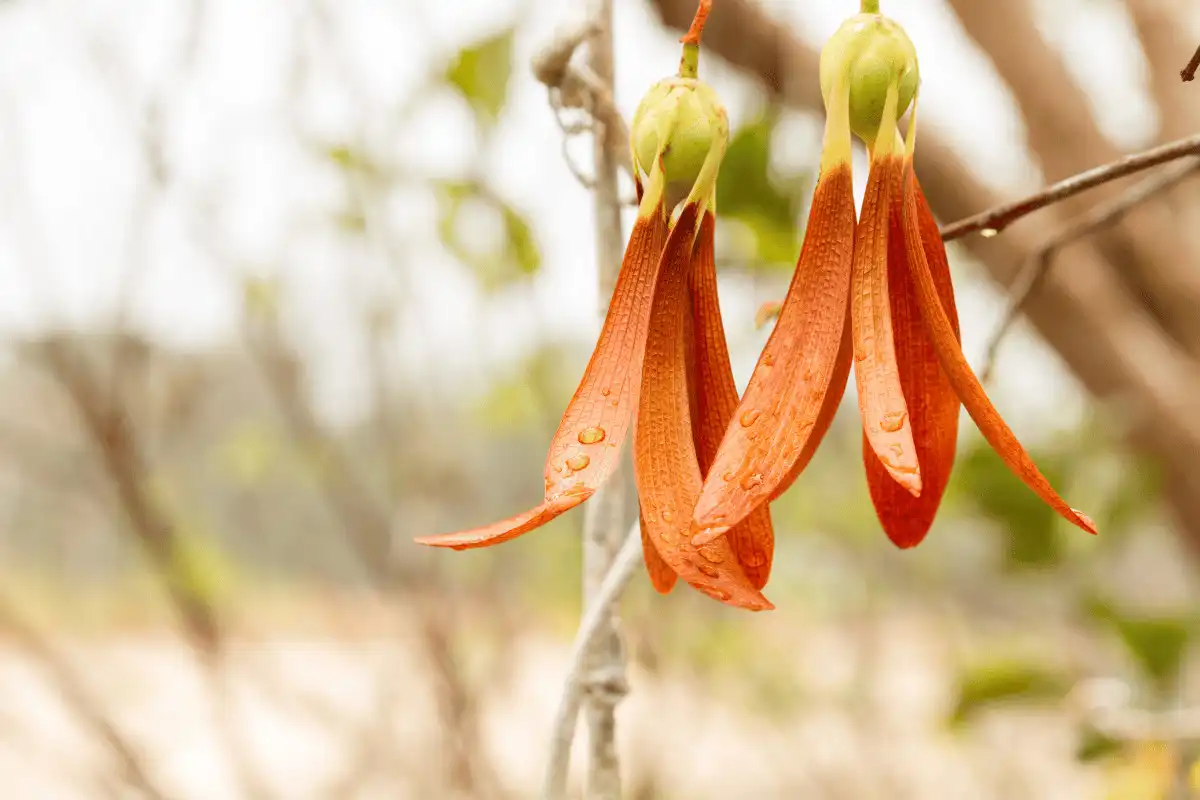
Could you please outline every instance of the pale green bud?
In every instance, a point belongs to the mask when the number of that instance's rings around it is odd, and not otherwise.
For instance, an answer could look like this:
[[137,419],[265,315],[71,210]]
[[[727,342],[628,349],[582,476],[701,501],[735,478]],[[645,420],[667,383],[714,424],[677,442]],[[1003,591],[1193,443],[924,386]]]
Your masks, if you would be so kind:
[[828,104],[834,80],[843,75],[848,81],[851,131],[869,143],[873,141],[880,128],[889,86],[899,84],[897,119],[907,111],[919,84],[919,70],[915,49],[910,39],[898,23],[880,14],[863,13],[846,20],[825,45],[820,58],[820,78],[823,96]]
[[726,112],[714,89],[694,78],[672,77],[657,82],[643,98],[634,116],[631,133],[636,166],[643,175],[651,174],[656,155],[661,153],[667,199],[673,203],[687,195],[695,185],[709,156],[714,150],[723,151],[728,142],[729,128]]

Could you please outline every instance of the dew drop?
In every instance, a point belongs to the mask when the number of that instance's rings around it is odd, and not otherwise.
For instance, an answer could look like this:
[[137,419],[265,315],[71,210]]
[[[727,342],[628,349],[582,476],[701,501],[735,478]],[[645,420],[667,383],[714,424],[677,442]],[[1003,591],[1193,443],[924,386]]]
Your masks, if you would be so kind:
[[984,238],[992,238],[998,235],[999,231],[993,228],[986,228],[980,231],[980,235]]
[[740,424],[744,427],[750,427],[758,420],[761,415],[761,410],[753,409],[743,413],[740,418]]
[[593,426],[585,429],[578,434],[578,441],[582,444],[589,445],[601,442],[605,439],[606,433],[603,428]]
[[748,491],[753,489],[762,484],[763,477],[761,473],[755,473],[745,476],[740,483],[741,489]]
[[662,512],[662,521],[668,523],[672,521],[673,517],[673,512],[669,509],[664,509]]
[[601,392],[601,396],[607,397],[611,395],[611,389],[609,388],[604,388]]
[[879,423],[881,429],[885,432],[896,432],[902,429],[906,421],[908,416],[906,412],[894,412],[883,415]]
[[774,365],[776,361],[775,355],[764,351],[759,361],[761,366],[770,367]]
[[710,578],[720,578],[720,572],[714,567],[708,564],[699,563],[695,565],[701,573]]
[[716,598],[720,601],[725,602],[731,599],[731,593],[721,589],[712,588],[708,590],[712,597]]
[[724,558],[715,548],[709,547],[702,547],[697,550],[704,559],[713,564],[719,564],[723,562]]
[[676,534],[673,531],[665,529],[659,533],[659,538],[665,543],[672,546],[677,540]]
[[860,362],[866,360],[867,354],[865,350],[856,350],[854,356],[856,361]]
[[585,469],[590,463],[590,458],[585,454],[578,454],[566,460],[565,464],[567,468],[575,472]]
[[732,471],[726,471],[721,476],[723,481],[727,482],[731,482],[735,476]]

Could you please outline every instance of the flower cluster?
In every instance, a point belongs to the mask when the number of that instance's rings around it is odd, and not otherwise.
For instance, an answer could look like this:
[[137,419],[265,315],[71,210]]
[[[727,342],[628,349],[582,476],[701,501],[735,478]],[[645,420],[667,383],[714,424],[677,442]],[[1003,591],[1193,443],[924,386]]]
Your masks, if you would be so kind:
[[[1069,521],[1094,534],[1093,521],[1067,505],[1049,484],[993,406],[962,354],[952,282],[944,245],[913,168],[919,71],[915,50],[905,31],[870,2],[839,28],[822,51],[819,79],[827,114],[819,176],[797,268],[773,329],[740,402],[733,379],[718,303],[714,256],[715,182],[728,139],[727,116],[714,92],[696,78],[700,37],[711,0],[702,0],[695,23],[685,37],[679,75],[654,85],[633,119],[631,146],[640,206],[605,323],[588,367],[553,440],[545,468],[545,501],[535,509],[480,529],[418,539],[420,543],[459,549],[497,544],[529,531],[588,499],[610,474],[631,424],[645,558],[653,586],[666,593],[678,578],[721,602],[755,611],[773,607],[761,592],[769,576],[775,540],[767,506],[799,477],[827,432],[854,366],[863,428],[863,453],[870,494],[885,533],[900,548],[918,545],[932,524],[953,467],[961,404],[1005,463],[1040,497]],[[862,211],[856,215],[852,183],[852,135],[863,140],[871,158]],[[908,112],[906,136],[898,124]]]

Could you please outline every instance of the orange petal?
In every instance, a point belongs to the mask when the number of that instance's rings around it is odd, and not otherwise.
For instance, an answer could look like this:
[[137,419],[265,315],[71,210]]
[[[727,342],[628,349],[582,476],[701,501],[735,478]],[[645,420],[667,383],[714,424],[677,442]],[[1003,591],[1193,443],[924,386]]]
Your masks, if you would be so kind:
[[850,163],[846,161],[833,163],[822,173],[815,191],[805,239],[794,276],[775,327],[763,351],[745,393],[719,447],[696,507],[692,528],[696,545],[714,540],[771,499],[784,483],[793,478],[793,467],[802,460],[811,442],[819,441],[818,421],[827,409],[826,399],[834,385],[846,320],[846,301],[849,291],[855,214]]
[[661,594],[666,594],[670,592],[676,583],[678,577],[674,570],[665,562],[650,539],[644,514],[640,514],[640,526],[644,558],[652,586]]
[[983,435],[1010,469],[1049,505],[1070,522],[1091,533],[1097,530],[1091,519],[1067,505],[1045,478],[995,409],[964,357],[953,327],[939,299],[938,289],[925,254],[916,180],[910,156],[905,162],[904,205],[905,240],[921,312],[944,373]]
[[901,165],[899,158],[888,155],[873,161],[854,242],[854,259],[851,292],[851,304],[855,371],[864,432],[872,450],[893,478],[911,494],[918,497],[922,488],[920,469],[896,358],[888,283],[888,242],[890,199]]
[[848,382],[852,360],[851,321],[849,315],[849,305],[847,301],[846,318],[843,329],[843,337],[836,356],[829,391],[826,395],[818,412],[812,431],[797,460],[787,475],[770,497],[771,503],[791,487],[812,459],[832,424],[845,393]]
[[685,347],[685,335],[688,310],[688,279],[698,211],[694,202],[685,206],[671,233],[663,253],[645,355],[643,379],[634,444],[635,475],[645,523],[645,533],[662,558],[681,578],[703,593],[728,604],[758,611],[773,607],[750,582],[725,538],[700,549],[692,546],[688,536],[690,518],[702,481],[691,430]]
[[418,543],[459,549],[500,543],[530,531],[585,499],[604,482],[617,463],[639,395],[643,359],[660,256],[666,236],[665,211],[661,203],[637,217],[600,336],[581,382],[567,408],[551,444],[545,468],[545,502],[535,509],[496,524],[465,532],[418,538]]
[[487,546],[502,543],[542,526],[589,498],[595,490],[586,488],[576,491],[569,491],[544,502],[533,509],[489,525],[461,532],[415,538],[416,543],[460,550]]
[[[694,440],[701,474],[706,475],[738,404],[738,397],[720,312],[714,250],[714,215],[706,211],[693,252],[690,277],[691,323],[688,339],[692,351],[688,359],[691,402],[690,408]],[[774,534],[768,506],[763,505],[726,534],[734,553],[754,586],[761,589],[769,578],[774,547]]]
[[[947,485],[954,463],[960,403],[937,359],[937,353],[922,320],[916,289],[909,269],[903,218],[902,176],[898,171],[893,177],[888,240],[888,282],[896,358],[902,393],[906,400],[917,458],[920,463],[923,487],[920,497],[914,497],[894,481],[872,450],[864,435],[864,458],[871,498],[885,532],[896,545],[904,549],[919,544],[930,528]],[[922,233],[923,247],[943,309],[958,340],[959,326],[948,262],[931,212],[918,193],[918,222]]]

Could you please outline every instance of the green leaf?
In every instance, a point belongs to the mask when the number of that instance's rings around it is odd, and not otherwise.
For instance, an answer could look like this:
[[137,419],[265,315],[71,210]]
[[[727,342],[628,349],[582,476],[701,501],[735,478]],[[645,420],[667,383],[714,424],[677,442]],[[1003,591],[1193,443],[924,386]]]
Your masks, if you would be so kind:
[[[966,454],[960,457],[956,466],[957,491],[971,500],[982,514],[1003,524],[1005,539],[1005,563],[1010,569],[1054,567],[1062,561],[1066,547],[1065,534],[1060,525],[1058,515],[1009,470],[983,439],[975,441]],[[1062,485],[1063,457],[1053,453],[1039,452],[1033,457],[1052,485]]]
[[956,726],[964,724],[981,711],[994,705],[1060,699],[1070,688],[1070,679],[1058,670],[1031,661],[1008,658],[998,658],[968,666],[960,676],[958,698],[951,716],[951,724]]
[[[541,254],[532,228],[526,219],[513,207],[480,184],[468,182],[442,182],[435,187],[439,206],[438,229],[442,243],[452,254],[473,271],[485,290],[491,292],[536,274],[541,266]],[[500,235],[498,241],[488,241],[488,231],[479,214],[495,214],[499,222]]]
[[1126,748],[1124,742],[1110,737],[1089,725],[1081,729],[1076,749],[1076,759],[1083,763],[1090,763],[1123,753]]
[[446,80],[459,91],[472,107],[478,119],[488,124],[494,124],[505,104],[513,66],[512,50],[514,30],[510,27],[497,35],[478,42],[459,51],[446,72]]
[[770,165],[770,145],[778,115],[768,113],[738,129],[733,136],[723,160],[717,186],[717,209],[722,218],[735,219],[747,226],[754,234],[756,242],[755,252],[748,254],[754,261],[792,266],[797,256],[797,221],[802,209],[805,190],[804,181],[786,181],[773,174]]
[[1100,599],[1091,599],[1089,609],[1094,618],[1111,627],[1134,658],[1145,675],[1160,693],[1169,693],[1177,683],[1187,651],[1192,627],[1197,621],[1188,616],[1152,615],[1136,615],[1118,610],[1112,604]]

